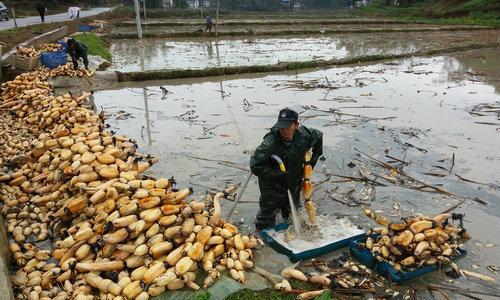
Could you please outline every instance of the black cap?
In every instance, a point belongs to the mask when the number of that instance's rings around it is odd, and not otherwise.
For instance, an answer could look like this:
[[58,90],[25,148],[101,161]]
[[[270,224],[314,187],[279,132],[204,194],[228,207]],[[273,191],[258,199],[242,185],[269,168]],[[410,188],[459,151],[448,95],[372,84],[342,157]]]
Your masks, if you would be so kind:
[[291,123],[298,122],[298,113],[288,108],[284,108],[286,109],[283,109],[279,112],[278,121],[274,126],[274,127],[282,129],[290,127]]

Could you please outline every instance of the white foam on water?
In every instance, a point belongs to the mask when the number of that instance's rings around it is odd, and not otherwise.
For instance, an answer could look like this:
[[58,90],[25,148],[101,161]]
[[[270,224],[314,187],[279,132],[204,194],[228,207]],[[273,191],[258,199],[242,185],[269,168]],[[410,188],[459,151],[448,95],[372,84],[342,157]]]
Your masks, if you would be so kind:
[[318,219],[318,227],[311,228],[307,229],[303,228],[303,232],[302,237],[292,236],[288,239],[290,230],[277,231],[273,230],[269,230],[268,234],[276,241],[283,246],[290,250],[295,254],[322,247],[326,246],[357,235],[362,234],[366,231],[359,229],[346,218],[338,219],[331,219],[319,216]]
[[292,222],[293,227],[296,235],[301,236],[303,233],[302,227],[296,210],[296,207],[293,200],[290,190],[289,189],[287,190],[289,202],[291,210]]

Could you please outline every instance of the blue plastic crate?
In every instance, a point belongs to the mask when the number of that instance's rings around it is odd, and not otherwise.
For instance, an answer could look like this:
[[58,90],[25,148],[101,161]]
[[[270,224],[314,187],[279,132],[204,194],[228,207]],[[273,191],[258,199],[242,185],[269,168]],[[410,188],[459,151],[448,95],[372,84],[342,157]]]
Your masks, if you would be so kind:
[[90,31],[100,28],[97,26],[86,25],[82,26],[79,26],[79,31]]
[[314,249],[301,252],[295,253],[278,242],[269,234],[270,229],[271,230],[277,231],[286,230],[290,224],[282,223],[273,227],[264,229],[260,231],[260,235],[263,241],[276,251],[287,256],[291,262],[295,262],[312,258],[316,257],[335,251],[344,247],[348,246],[352,240],[357,239],[364,236],[364,234],[360,234]]
[[67,62],[67,53],[63,51],[60,51],[56,52],[43,52],[41,55],[41,59],[42,65],[48,68],[53,69],[61,65],[65,65]]
[[[360,247],[359,244],[367,240],[367,236],[350,241],[349,250],[352,257],[369,268],[375,270],[379,274],[396,283],[403,283],[432,272],[438,270],[438,265],[427,266],[421,267],[409,272],[405,271],[399,271],[397,270],[387,262],[383,261],[381,262],[376,259],[369,250]],[[452,261],[456,261],[464,257],[467,253],[465,250],[457,249],[461,254],[449,258]]]
[[68,51],[68,47],[67,43],[62,40],[59,40],[61,41],[57,41],[59,42],[57,43],[61,45],[61,50],[59,51],[67,53]]

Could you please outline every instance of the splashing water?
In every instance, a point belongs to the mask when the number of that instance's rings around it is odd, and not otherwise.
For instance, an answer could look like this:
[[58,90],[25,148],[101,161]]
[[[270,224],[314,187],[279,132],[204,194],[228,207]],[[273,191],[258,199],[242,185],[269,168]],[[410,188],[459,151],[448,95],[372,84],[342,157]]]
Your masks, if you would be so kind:
[[300,237],[301,235],[302,237],[302,230],[301,225],[292,196],[290,190],[288,189],[287,191],[290,204],[292,220],[293,227],[296,235]]
[[358,228],[346,218],[338,219],[333,219],[328,216],[318,216],[318,220],[317,224],[312,226],[306,224],[302,229],[302,233],[300,236],[293,233],[290,229],[279,231],[269,230],[269,235],[280,244],[296,253],[298,253],[314,249],[328,245],[357,235],[364,234],[364,231]]

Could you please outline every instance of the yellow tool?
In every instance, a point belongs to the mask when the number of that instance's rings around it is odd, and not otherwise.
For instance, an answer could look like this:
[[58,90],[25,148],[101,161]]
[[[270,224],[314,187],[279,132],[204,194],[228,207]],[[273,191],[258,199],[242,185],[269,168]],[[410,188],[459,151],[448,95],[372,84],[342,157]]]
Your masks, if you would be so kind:
[[[295,231],[297,235],[301,235],[301,231],[297,213],[294,201],[290,190],[288,184],[287,185],[287,192],[292,215],[293,226]],[[274,154],[270,155],[278,164],[281,172],[285,173],[286,169],[284,164],[281,158]]]

